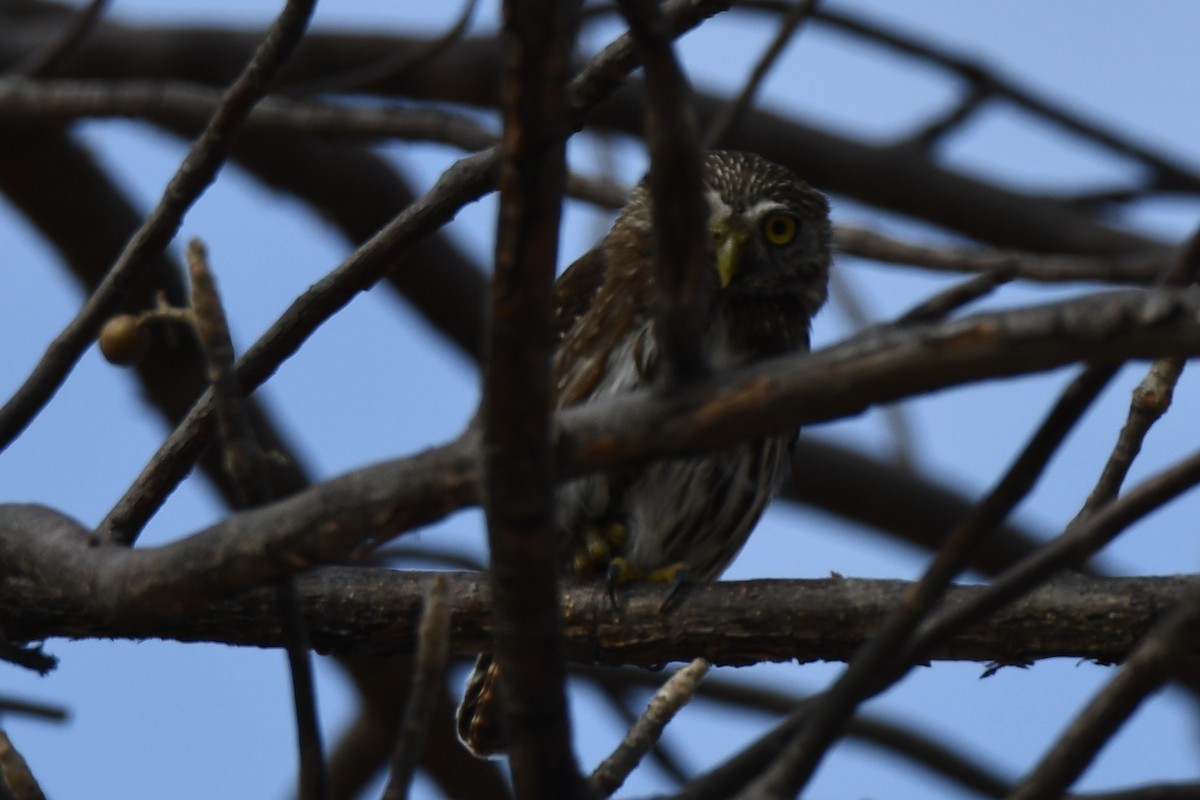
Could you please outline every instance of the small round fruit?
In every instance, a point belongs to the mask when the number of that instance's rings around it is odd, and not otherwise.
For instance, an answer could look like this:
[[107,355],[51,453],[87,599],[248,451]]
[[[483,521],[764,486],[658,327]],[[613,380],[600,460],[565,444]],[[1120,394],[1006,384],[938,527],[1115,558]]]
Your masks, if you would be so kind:
[[120,314],[109,319],[100,330],[99,343],[102,354],[110,363],[120,365],[130,365],[135,363],[146,354],[150,346],[150,338],[135,316],[128,314]]

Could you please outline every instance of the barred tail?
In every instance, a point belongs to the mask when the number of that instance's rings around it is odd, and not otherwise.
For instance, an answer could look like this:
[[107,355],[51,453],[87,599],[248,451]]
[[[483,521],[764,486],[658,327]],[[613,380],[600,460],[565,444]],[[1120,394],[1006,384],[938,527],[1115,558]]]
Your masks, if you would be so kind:
[[473,755],[482,758],[504,755],[509,743],[505,729],[500,694],[498,667],[491,654],[481,654],[477,660],[466,686],[456,717],[457,734],[460,740]]

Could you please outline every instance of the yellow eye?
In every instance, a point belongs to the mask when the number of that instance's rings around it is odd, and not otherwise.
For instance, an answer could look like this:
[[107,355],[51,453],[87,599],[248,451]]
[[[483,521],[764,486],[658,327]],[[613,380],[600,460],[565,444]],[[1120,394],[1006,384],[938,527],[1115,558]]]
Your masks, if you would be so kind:
[[797,230],[797,220],[790,215],[782,213],[772,213],[765,218],[762,224],[762,231],[768,242],[777,246],[784,246],[790,244],[795,237]]

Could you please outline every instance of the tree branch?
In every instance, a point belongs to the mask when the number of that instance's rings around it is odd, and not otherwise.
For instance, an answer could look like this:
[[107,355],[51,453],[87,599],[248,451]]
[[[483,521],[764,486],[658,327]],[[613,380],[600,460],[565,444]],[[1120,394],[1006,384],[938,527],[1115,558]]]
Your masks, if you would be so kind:
[[547,0],[535,3],[510,0],[504,3],[503,138],[499,176],[500,201],[495,262],[484,362],[483,399],[480,414],[484,491],[496,631],[496,656],[507,732],[511,737],[510,761],[517,798],[587,797],[574,757],[566,698],[558,585],[559,551],[554,509],[555,476],[551,444],[554,281],[566,170],[565,145],[569,126],[566,88],[578,14],[578,4]]
[[[571,659],[585,663],[650,666],[705,657],[716,665],[744,665],[765,661],[846,660],[871,635],[911,584],[899,581],[834,578],[821,580],[768,580],[724,582],[689,588],[661,614],[664,587],[637,584],[621,590],[621,614],[615,614],[602,582],[566,584],[563,595],[565,643]],[[1120,663],[1139,640],[1197,584],[1194,576],[1089,578],[1042,587],[936,646],[928,658],[1021,664],[1052,657],[1086,658],[1103,663]],[[486,576],[476,573],[430,573],[367,568],[323,567],[296,578],[296,589],[315,648],[321,652],[372,655],[416,653],[423,598],[437,575],[448,580],[451,653],[473,653],[493,647],[493,609]],[[283,640],[277,619],[270,612],[272,589],[254,590],[199,611],[159,614],[148,608],[107,615],[105,603],[82,580],[58,581],[51,575],[16,577],[6,573],[0,583],[10,600],[0,611],[0,624],[23,640],[57,637],[161,638],[279,648]],[[62,567],[61,552],[41,549],[37,532],[27,530],[14,537],[13,506],[0,506],[0,529],[6,557],[16,550],[37,561],[28,567]],[[81,567],[97,578],[121,569],[111,557],[81,548]],[[955,586],[945,596],[948,608],[964,605],[987,590],[981,586]],[[134,559],[129,550],[120,559]]]

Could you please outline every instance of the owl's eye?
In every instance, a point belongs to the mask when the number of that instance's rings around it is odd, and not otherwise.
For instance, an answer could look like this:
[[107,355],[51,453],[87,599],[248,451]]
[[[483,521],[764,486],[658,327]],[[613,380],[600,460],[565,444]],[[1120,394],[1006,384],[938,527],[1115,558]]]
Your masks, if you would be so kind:
[[763,220],[762,230],[767,241],[776,246],[785,246],[792,242],[797,232],[797,221],[793,216],[783,213],[772,213]]

